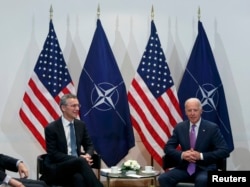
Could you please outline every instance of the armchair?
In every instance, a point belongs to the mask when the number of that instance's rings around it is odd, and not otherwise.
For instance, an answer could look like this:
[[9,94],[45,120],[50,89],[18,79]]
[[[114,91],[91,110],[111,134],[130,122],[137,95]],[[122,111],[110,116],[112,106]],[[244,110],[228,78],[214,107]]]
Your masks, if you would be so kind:
[[[45,157],[48,155],[46,154],[41,154],[43,155],[38,155],[37,158],[37,180],[42,180],[42,176],[44,173],[44,162],[43,164]],[[99,155],[95,153],[95,154],[92,155],[93,163],[93,165],[91,165],[92,168],[97,170],[97,177],[100,181],[100,175],[101,163],[101,159],[100,155]],[[62,186],[52,185],[54,184],[50,185],[52,187],[60,187]]]
[[[162,164],[163,162],[162,166],[163,170],[167,171],[169,169],[174,167],[178,164],[177,161],[166,155],[165,154],[162,158]],[[217,165],[217,169],[222,171],[226,171],[226,158],[224,159],[219,159],[216,164]],[[180,182],[175,186],[178,187],[193,187],[195,186],[193,182],[191,181],[189,182]]]

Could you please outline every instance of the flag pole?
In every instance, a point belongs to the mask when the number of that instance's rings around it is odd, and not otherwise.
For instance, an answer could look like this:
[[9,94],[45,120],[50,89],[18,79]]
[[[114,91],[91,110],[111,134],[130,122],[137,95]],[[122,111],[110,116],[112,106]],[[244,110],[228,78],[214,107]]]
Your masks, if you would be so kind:
[[52,20],[53,16],[53,9],[51,4],[50,9],[50,20]]
[[152,4],[151,13],[151,20],[154,20],[154,8]]
[[[152,4],[151,13],[151,20],[154,20],[154,8]],[[151,154],[151,166],[154,166],[153,158]]]
[[[153,22],[154,18],[154,8],[152,4],[151,13],[151,19]],[[152,155],[151,156],[151,161],[150,159],[151,165],[153,168],[154,166],[154,161]],[[153,187],[154,185],[154,181],[152,178],[150,187]]]
[[101,18],[100,17],[100,5],[98,3],[97,12],[97,19]]
[[200,21],[201,14],[200,9],[200,7],[198,7],[198,20]]
[[[151,13],[151,20],[154,20],[154,8],[152,4]],[[153,158],[151,154],[151,166],[154,166]]]

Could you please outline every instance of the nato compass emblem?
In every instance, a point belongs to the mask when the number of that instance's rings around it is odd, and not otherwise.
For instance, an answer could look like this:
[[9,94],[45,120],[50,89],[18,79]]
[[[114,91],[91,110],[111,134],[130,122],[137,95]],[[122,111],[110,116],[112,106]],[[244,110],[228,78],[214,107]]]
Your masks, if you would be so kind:
[[199,84],[199,88],[196,93],[196,97],[199,98],[202,104],[203,110],[203,112],[213,112],[217,107],[219,99],[219,95],[218,88],[222,85],[220,85],[217,87],[214,86],[214,85],[207,83],[200,86]]
[[109,83],[105,82],[102,83],[99,83],[97,86],[95,83],[93,90],[92,88],[91,97],[92,106],[91,108],[84,116],[88,115],[89,112],[94,108],[101,111],[107,111],[112,109],[115,110],[115,107],[119,100],[119,93],[117,89],[118,86],[123,83],[122,81],[119,85],[115,86]]

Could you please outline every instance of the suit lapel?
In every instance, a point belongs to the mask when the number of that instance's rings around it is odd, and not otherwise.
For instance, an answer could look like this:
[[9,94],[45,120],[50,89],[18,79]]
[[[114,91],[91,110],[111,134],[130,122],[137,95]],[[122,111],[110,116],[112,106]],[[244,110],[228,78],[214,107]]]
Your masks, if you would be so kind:
[[59,133],[61,138],[63,142],[63,148],[66,154],[67,152],[68,154],[67,146],[67,142],[65,133],[64,128],[62,122],[62,121],[60,118],[58,125],[58,133]]
[[80,141],[79,134],[80,130],[79,125],[76,120],[74,120],[74,124],[75,132],[76,139],[77,151],[80,149]]
[[203,141],[205,134],[206,130],[205,125],[202,119],[200,125],[199,130],[197,136],[195,148],[198,150],[199,150],[200,144],[201,146],[204,142]]
[[184,131],[186,132],[183,133],[185,137],[184,137],[186,144],[188,150],[190,147],[190,143],[189,132],[189,128],[190,124],[189,126],[189,121],[186,121],[185,127]]

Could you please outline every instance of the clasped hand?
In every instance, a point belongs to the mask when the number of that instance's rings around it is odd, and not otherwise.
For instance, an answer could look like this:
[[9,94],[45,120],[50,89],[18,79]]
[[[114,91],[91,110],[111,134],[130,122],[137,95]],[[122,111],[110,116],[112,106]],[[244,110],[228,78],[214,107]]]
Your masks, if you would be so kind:
[[184,151],[182,156],[184,160],[188,160],[186,161],[194,163],[198,160],[200,160],[200,153],[192,149],[189,150],[185,151]]
[[80,156],[82,157],[87,161],[89,165],[92,165],[93,164],[93,160],[91,156],[89,154],[85,154]]

